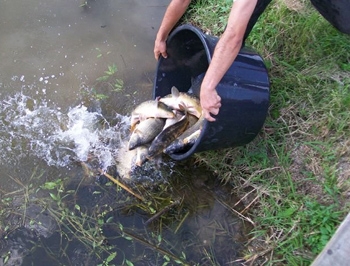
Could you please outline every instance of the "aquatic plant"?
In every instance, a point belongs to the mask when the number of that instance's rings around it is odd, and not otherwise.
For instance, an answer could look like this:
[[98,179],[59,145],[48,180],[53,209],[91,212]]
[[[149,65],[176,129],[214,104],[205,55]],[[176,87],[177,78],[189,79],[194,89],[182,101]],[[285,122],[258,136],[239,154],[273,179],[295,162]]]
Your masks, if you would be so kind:
[[107,70],[103,72],[106,74],[96,79],[98,82],[107,83],[112,91],[119,92],[123,90],[124,84],[123,80],[115,77],[115,74],[118,72],[117,67],[114,63],[113,65],[109,65]]
[[[47,254],[52,264],[59,263],[72,264],[76,258],[94,265],[136,265],[140,261],[156,262],[162,265],[198,265],[202,262],[211,262],[215,265],[219,265],[221,260],[215,257],[223,252],[232,259],[235,259],[240,248],[241,232],[236,232],[234,227],[239,228],[239,222],[226,198],[213,194],[210,189],[201,187],[197,190],[193,185],[199,183],[188,176],[186,183],[181,176],[172,175],[172,180],[150,184],[146,188],[146,183],[127,183],[108,172],[82,172],[82,179],[73,181],[69,178],[48,180],[38,186],[37,182],[48,178],[45,172],[33,171],[30,184],[26,185],[14,178],[9,178],[23,188],[13,192],[2,191],[0,221],[7,225],[3,233],[3,242],[7,239],[14,241],[15,233],[23,226],[35,233],[23,247],[30,248],[33,259],[36,252]],[[3,261],[10,261],[16,249],[11,250],[3,249],[0,254]],[[90,174],[100,178],[109,178],[102,183],[91,182]],[[14,212],[14,203],[10,201],[12,196],[19,197],[15,204],[18,210]],[[206,186],[222,186],[217,182],[208,182]],[[211,206],[216,202],[220,203],[213,210]],[[14,222],[20,217],[23,222],[19,224]],[[22,239],[19,232],[15,239]],[[195,234],[197,230],[203,231]],[[76,254],[72,250],[78,250]]]

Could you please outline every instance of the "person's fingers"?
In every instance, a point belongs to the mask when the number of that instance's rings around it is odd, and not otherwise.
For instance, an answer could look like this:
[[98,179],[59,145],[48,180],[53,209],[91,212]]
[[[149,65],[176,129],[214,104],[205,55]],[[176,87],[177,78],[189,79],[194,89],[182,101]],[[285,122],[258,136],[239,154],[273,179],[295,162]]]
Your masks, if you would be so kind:
[[166,51],[161,53],[164,58],[167,58],[168,56]]
[[160,56],[165,57],[163,58],[167,58],[167,56],[168,56],[166,52],[162,52],[162,53],[158,51],[156,52],[154,52],[154,56],[156,60],[159,60]]
[[[203,115],[205,118],[206,119],[210,122],[213,122],[217,120],[215,118],[211,116],[210,112],[206,110],[203,110]],[[214,112],[213,115],[215,115]]]
[[211,114],[216,115],[219,113],[219,108],[211,108],[209,111]]
[[154,52],[155,59],[158,60],[160,55],[160,52]]
[[213,122],[217,120],[211,116],[210,113],[206,113],[208,114],[204,117],[210,122]]
[[215,115],[217,115],[219,111],[219,110],[221,107],[221,103],[219,102],[217,102],[213,107],[208,109],[209,112]]

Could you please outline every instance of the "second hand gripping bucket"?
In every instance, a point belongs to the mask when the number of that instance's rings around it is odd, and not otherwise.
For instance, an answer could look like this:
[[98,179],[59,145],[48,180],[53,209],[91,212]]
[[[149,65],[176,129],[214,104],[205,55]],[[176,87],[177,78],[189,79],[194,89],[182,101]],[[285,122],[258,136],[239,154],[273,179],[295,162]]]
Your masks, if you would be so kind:
[[[247,48],[242,48],[235,60],[218,85],[216,89],[221,98],[222,105],[214,123],[205,120],[200,136],[191,148],[180,153],[169,154],[171,158],[177,160],[184,160],[196,152],[245,145],[254,139],[261,129],[266,118],[269,104],[269,83],[268,72],[262,59],[254,50]],[[175,29],[170,35],[167,41],[167,49],[168,57],[159,59],[157,66],[153,90],[153,98],[162,97],[171,93],[171,89],[174,85],[181,92],[188,92],[192,85],[193,80],[200,82],[209,66],[218,38],[205,34],[199,29],[191,25],[184,25]],[[200,85],[192,92],[199,98]]]

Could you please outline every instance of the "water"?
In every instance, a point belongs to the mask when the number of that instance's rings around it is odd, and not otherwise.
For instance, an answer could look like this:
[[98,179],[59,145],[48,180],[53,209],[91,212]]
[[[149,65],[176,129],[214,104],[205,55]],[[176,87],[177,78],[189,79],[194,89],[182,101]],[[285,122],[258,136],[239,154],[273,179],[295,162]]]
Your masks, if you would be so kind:
[[[111,127],[101,114],[96,112],[89,112],[86,106],[82,105],[76,106],[72,108],[66,113],[62,113],[59,108],[48,107],[46,102],[39,102],[18,92],[14,97],[5,99],[0,107],[0,114],[4,118],[1,122],[2,126],[0,144],[3,151],[1,155],[1,162],[4,166],[16,164],[20,157],[29,157],[44,160],[48,166],[67,167],[74,161],[87,161],[90,153],[105,165],[100,165],[104,171],[109,166],[113,164],[111,160],[113,149],[118,147],[116,142],[113,147],[103,144],[108,140],[111,144],[114,138],[122,139],[127,137],[127,129],[129,125],[129,121],[128,116],[118,115],[119,122],[117,126]],[[100,124],[105,123],[104,128]]]
[[[85,2],[78,0],[25,1],[15,0],[0,0],[0,33],[1,37],[0,54],[0,173],[0,265],[106,265],[132,263],[136,265],[160,265],[169,261],[172,265],[176,260],[190,264],[214,265],[236,260],[245,240],[243,224],[229,208],[236,201],[211,173],[200,167],[193,167],[193,161],[174,162],[166,158],[159,166],[148,163],[130,175],[131,156],[125,156],[125,144],[129,131],[129,113],[135,105],[150,98],[156,62],[153,57],[153,45],[156,32],[166,7],[170,1],[145,1],[89,0]],[[127,186],[146,200],[141,201],[124,190],[108,182],[104,170],[113,176],[120,176]],[[116,85],[119,81],[123,81],[123,91],[118,90]],[[164,211],[159,217],[152,215]],[[114,73],[105,74],[108,69]]]
[[[100,147],[95,142],[102,142],[112,134],[121,132],[115,126],[125,126],[123,120],[135,104],[149,98],[151,94],[153,75],[156,63],[153,57],[153,44],[156,31],[167,4],[166,1],[115,1],[109,0],[87,1],[85,6],[81,0],[70,1],[11,1],[1,0],[0,21],[1,46],[0,51],[1,60],[0,69],[0,110],[1,114],[0,127],[0,146],[2,150],[0,166],[3,173],[13,173],[14,169],[25,165],[35,160],[44,160],[49,166],[68,167],[72,159],[85,161],[89,150],[93,145],[95,154],[100,157],[104,168],[111,164],[110,158],[105,158],[111,147],[104,148],[106,151],[97,151]],[[106,85],[96,81],[112,64],[117,67],[116,77],[124,81],[124,91],[120,93],[114,92]],[[99,93],[109,97],[110,101],[101,101],[97,104],[86,100],[82,93],[97,88]],[[114,123],[102,133],[95,129],[105,116],[110,120],[105,123]]]

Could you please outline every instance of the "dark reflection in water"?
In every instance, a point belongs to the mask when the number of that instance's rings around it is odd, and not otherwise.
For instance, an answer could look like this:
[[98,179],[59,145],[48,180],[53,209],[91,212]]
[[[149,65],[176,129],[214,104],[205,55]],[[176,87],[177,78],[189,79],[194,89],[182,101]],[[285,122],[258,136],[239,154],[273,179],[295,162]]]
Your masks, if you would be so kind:
[[[6,234],[6,238],[1,241],[3,260],[10,251],[9,265],[57,265],[97,265],[104,262],[108,265],[125,265],[127,261],[137,265],[162,265],[168,261],[170,266],[179,263],[183,265],[241,265],[237,261],[247,240],[245,235],[249,228],[232,210],[237,200],[230,194],[230,190],[218,182],[216,178],[200,168],[194,167],[189,160],[180,167],[172,167],[173,174],[164,179],[163,182],[141,183],[130,186],[136,192],[145,197],[145,201],[139,201],[128,193],[107,184],[104,176],[98,176],[99,183],[93,182],[85,175],[85,180],[73,179],[64,182],[65,186],[47,191],[44,189],[32,194],[24,209],[18,198],[17,211],[12,211],[7,223],[18,223],[13,231]],[[26,219],[21,220],[24,210]],[[154,214],[158,212],[163,212],[158,216]],[[235,206],[238,211],[242,206]]]

